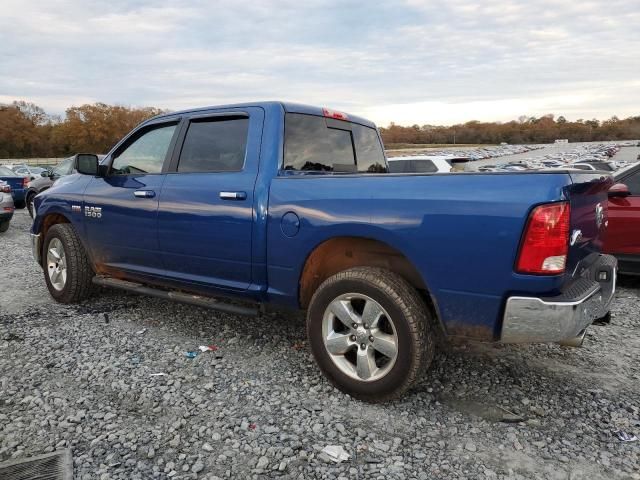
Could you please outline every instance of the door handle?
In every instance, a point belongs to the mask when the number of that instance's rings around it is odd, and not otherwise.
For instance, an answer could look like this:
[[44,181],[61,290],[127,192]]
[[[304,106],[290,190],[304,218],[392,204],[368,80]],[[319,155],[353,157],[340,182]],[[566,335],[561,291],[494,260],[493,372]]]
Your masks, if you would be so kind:
[[227,200],[244,200],[248,197],[247,196],[246,192],[242,191],[231,192],[229,191],[221,191],[219,194],[220,199]]
[[138,190],[134,191],[134,196],[138,198],[151,198],[155,197],[155,192],[151,190]]

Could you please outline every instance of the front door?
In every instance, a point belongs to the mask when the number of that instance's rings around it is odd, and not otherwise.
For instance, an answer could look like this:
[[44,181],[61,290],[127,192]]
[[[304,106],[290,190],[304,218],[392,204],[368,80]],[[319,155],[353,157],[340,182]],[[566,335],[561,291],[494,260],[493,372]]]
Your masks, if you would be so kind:
[[91,254],[99,273],[129,272],[156,275],[162,272],[162,262],[158,244],[157,229],[158,198],[165,178],[163,167],[168,164],[178,133],[178,120],[166,121],[145,126],[131,134],[106,161],[109,165],[107,176],[93,178],[85,191],[83,211],[85,226]]
[[246,290],[252,282],[252,232],[254,221],[254,187],[258,171],[261,136],[264,113],[260,108],[245,108],[241,110],[216,111],[187,118],[160,195],[158,215],[158,228],[159,244],[167,274],[180,282],[226,290]]

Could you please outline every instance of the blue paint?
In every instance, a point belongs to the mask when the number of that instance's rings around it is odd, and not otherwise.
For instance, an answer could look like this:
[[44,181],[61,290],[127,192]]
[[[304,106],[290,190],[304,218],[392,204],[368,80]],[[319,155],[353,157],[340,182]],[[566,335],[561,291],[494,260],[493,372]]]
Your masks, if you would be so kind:
[[[62,179],[36,198],[37,215],[32,232],[41,232],[44,217],[55,212],[65,216],[74,225],[99,272],[114,272],[133,280],[210,295],[228,295],[263,302],[299,307],[299,283],[306,260],[315,248],[335,237],[358,237],[379,240],[403,254],[417,270],[435,302],[438,316],[447,329],[480,327],[498,336],[505,298],[513,293],[533,296],[556,295],[571,276],[573,266],[597,247],[599,240],[591,225],[590,211],[596,200],[606,202],[605,182],[595,182],[593,175],[573,179],[567,172],[463,174],[286,174],[282,169],[285,112],[322,115],[321,108],[274,102],[197,109],[154,118],[138,127],[130,135],[154,123],[179,120],[177,137],[160,173],[92,178],[76,174]],[[570,250],[567,274],[546,277],[514,273],[514,265],[528,214],[535,205],[569,199],[577,215],[572,222],[595,240]],[[249,115],[250,125],[244,169],[238,172],[176,174],[175,167],[186,126],[192,118],[236,112]],[[102,207],[102,218],[98,220],[70,210],[72,205]],[[136,198],[132,192],[142,189],[155,191],[154,198]],[[244,198],[224,200],[219,192],[243,192]],[[114,152],[127,140],[127,136],[102,161],[107,166]],[[373,127],[367,120],[349,116],[350,121]]]

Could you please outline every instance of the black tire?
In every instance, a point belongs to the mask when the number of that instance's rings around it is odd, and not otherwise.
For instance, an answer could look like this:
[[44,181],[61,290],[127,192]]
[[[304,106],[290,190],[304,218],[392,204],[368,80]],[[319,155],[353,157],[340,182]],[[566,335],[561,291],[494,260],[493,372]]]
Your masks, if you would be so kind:
[[0,221],[0,233],[2,233],[6,232],[9,228],[10,224],[10,220],[3,220],[5,221]]
[[[434,357],[436,336],[432,326],[431,315],[427,307],[417,291],[400,276],[387,270],[369,267],[357,267],[339,273],[325,280],[313,295],[307,313],[307,332],[311,349],[315,359],[322,372],[335,387],[357,399],[369,402],[385,402],[399,397],[412,387],[419,378],[429,367]],[[322,327],[324,315],[332,301],[349,292],[366,296],[378,303],[391,317],[397,336],[397,355],[395,361],[385,375],[376,380],[364,381],[345,374],[334,362],[325,345]]]
[[14,207],[17,209],[21,209],[25,208],[25,204],[26,205],[24,200],[20,201],[18,201],[14,202]]
[[[42,259],[45,279],[50,295],[59,303],[77,303],[89,297],[93,289],[92,279],[94,275],[84,248],[71,224],[56,224],[48,230],[45,238]],[[66,259],[66,283],[62,289],[58,290],[53,286],[48,272],[47,255],[51,242],[56,238],[62,243]]]
[[27,193],[26,198],[26,206],[29,214],[32,219],[34,216],[32,205],[33,200],[37,193],[33,191],[31,191]]

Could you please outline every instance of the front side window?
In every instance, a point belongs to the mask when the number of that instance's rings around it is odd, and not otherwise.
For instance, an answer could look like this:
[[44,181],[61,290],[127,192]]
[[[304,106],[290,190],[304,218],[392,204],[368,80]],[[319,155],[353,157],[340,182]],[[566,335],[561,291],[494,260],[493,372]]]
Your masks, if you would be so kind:
[[72,169],[74,158],[69,158],[64,160],[54,168],[53,172],[52,172],[54,176],[62,176],[70,174]]
[[143,133],[126,146],[123,150],[119,152],[112,162],[111,173],[115,175],[141,174],[148,173],[160,173],[170,146],[177,124],[172,124],[156,127]]
[[187,131],[178,163],[178,172],[214,172],[239,171],[243,168],[245,157],[249,122],[249,118],[233,118],[231,119],[218,119],[200,120],[191,122]]

